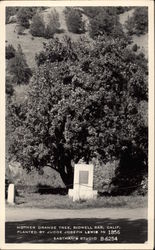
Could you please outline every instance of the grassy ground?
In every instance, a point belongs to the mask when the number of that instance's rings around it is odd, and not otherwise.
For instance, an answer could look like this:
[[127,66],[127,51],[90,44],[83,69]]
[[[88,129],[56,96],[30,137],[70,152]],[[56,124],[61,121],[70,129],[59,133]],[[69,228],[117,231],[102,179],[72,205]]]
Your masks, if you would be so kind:
[[[28,65],[29,65],[31,69],[35,68],[36,67],[35,58],[36,53],[39,53],[43,48],[43,43],[48,43],[48,39],[46,39],[42,37],[34,37],[30,34],[29,29],[28,29],[24,31],[24,35],[18,35],[17,32],[16,27],[16,23],[11,23],[6,25],[6,40],[7,44],[12,44],[15,49],[17,49],[18,44],[20,44],[26,57]],[[59,34],[55,34],[55,37],[59,37],[60,41],[66,35],[70,37],[73,41],[77,41],[82,35],[76,34],[71,33],[73,32],[69,32],[66,25],[64,13],[63,14],[64,7],[57,7],[55,8],[58,13],[59,13],[60,27],[60,28],[64,30],[64,32]],[[47,21],[48,23],[48,16],[53,8],[48,8],[42,13],[44,17],[45,22]]]
[[147,207],[147,197],[139,196],[122,196],[110,197],[106,196],[102,197],[99,197],[95,200],[81,201],[73,202],[71,198],[68,197],[68,195],[60,195],[56,194],[56,195],[47,194],[31,193],[27,194],[23,193],[22,195],[16,197],[16,205],[14,206],[21,207],[26,207],[47,208],[55,208],[72,209],[93,208],[105,207],[106,208],[117,208],[121,207],[126,208],[134,208]]
[[36,66],[35,61],[35,54],[40,52],[43,48],[43,42],[47,42],[45,41],[47,40],[41,37],[33,37],[28,31],[28,30],[25,31],[25,35],[18,35],[16,31],[14,32],[16,25],[17,24],[7,24],[6,27],[6,38],[7,44],[12,44],[15,49],[17,49],[18,45],[19,44],[20,44],[24,53],[26,57],[27,62],[30,67],[30,68],[34,68]]

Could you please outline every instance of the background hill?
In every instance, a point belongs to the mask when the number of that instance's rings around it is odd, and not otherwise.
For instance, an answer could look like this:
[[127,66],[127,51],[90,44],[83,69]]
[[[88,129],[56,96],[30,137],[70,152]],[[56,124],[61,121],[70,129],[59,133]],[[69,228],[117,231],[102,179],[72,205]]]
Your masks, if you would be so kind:
[[[27,60],[28,65],[32,68],[34,68],[36,64],[35,61],[35,54],[40,52],[42,50],[44,42],[48,42],[48,40],[42,37],[35,37],[30,34],[29,29],[25,29],[24,31],[24,35],[19,35],[17,29],[16,30],[17,23],[10,23],[6,24],[6,43],[8,44],[12,44],[14,48],[17,48],[18,44],[20,44],[25,55]],[[60,27],[63,31],[63,33],[59,34],[55,34],[55,37],[62,39],[65,35],[70,36],[72,40],[77,41],[81,36],[85,36],[90,37],[86,28],[86,33],[82,34],[76,34],[68,31],[68,29],[66,23],[64,12],[65,7],[59,7],[51,8],[51,7],[40,12],[43,16],[46,23],[48,22],[48,16],[54,8],[58,13],[59,15]],[[133,44],[137,44],[140,48],[140,49],[145,55],[147,58],[148,48],[148,33],[139,36],[135,35],[132,36],[133,42]],[[134,9],[129,10],[119,15],[120,21],[120,23],[124,26],[125,23],[128,19],[128,17],[130,17],[133,15]],[[88,26],[89,21],[88,17],[84,14],[82,14],[83,18]],[[126,31],[125,26],[123,30]]]

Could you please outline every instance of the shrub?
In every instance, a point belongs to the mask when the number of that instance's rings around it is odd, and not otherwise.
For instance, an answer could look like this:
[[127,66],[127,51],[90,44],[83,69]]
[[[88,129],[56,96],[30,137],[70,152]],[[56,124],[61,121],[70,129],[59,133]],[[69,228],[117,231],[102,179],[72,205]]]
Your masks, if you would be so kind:
[[6,90],[5,88],[6,93],[8,96],[12,96],[14,92],[14,89],[12,84],[13,82],[11,77],[7,76],[6,77],[6,82],[5,86]]
[[83,20],[82,19],[82,15],[80,11],[79,10],[67,7],[66,6],[64,13],[65,13],[65,17],[68,30],[69,31],[75,33],[80,34],[85,32],[85,24]]
[[101,192],[111,193],[111,187],[112,181],[115,175],[115,172],[118,166],[118,161],[112,161],[105,164],[103,162],[99,162],[99,160],[95,159],[93,160],[94,170],[94,188]]
[[18,45],[18,49],[17,50],[14,59],[13,57],[9,67],[9,70],[13,77],[14,82],[16,82],[18,84],[26,84],[28,83],[31,76],[32,76],[32,72],[28,65],[26,61],[25,55],[24,55],[20,45]]
[[6,46],[6,50],[5,51],[6,55],[6,59],[10,59],[14,57],[15,55],[15,50],[13,46],[13,45],[8,44],[10,45]]
[[134,44],[132,48],[132,49],[135,53],[138,49],[138,48],[137,44]]
[[30,33],[34,36],[40,37],[44,37],[45,33],[45,24],[42,16],[37,13],[37,14],[33,16],[31,25],[30,26]]
[[126,28],[129,34],[130,35],[137,34],[135,35],[140,35],[144,34],[148,32],[148,11],[147,7],[140,7],[136,8],[132,16],[128,18],[127,22],[126,23]]
[[6,7],[6,12],[5,19],[6,17],[5,21],[7,25],[10,21],[10,17],[16,15],[18,11],[19,8],[15,7]]
[[54,34],[59,32],[60,24],[59,19],[59,15],[57,11],[55,10],[51,12],[48,16],[48,22],[45,32],[45,37],[48,38],[53,38]]
[[129,8],[131,7],[127,7],[119,6],[114,8],[116,8],[116,10],[117,14],[121,14],[131,9]]
[[30,25],[29,20],[30,17],[29,16],[28,9],[26,7],[23,7],[19,8],[17,15],[17,20],[18,24],[24,27],[25,28],[29,28]]
[[89,25],[89,33],[90,37],[94,39],[96,37],[103,34],[112,36],[112,33],[119,33],[121,32],[123,34],[122,30],[121,25],[119,22],[118,15],[117,16],[115,12],[113,13],[114,14],[110,13],[110,8],[106,9],[101,9],[101,10],[97,15],[92,18],[90,18]]
[[[141,186],[145,187],[146,181],[145,177],[147,173],[147,162],[146,157],[144,151],[138,148],[134,142],[131,143],[125,142],[120,153],[120,160],[119,165],[116,171],[115,176],[113,179],[114,189],[113,191],[118,195],[128,195],[132,193],[136,190],[142,190]],[[147,129],[145,129],[146,131],[142,132],[147,134]],[[144,183],[143,185],[141,184]]]
[[12,84],[8,83],[6,83],[6,94],[10,96],[12,96],[13,95],[14,91]]
[[95,7],[83,7],[83,8],[85,15],[86,15],[91,18],[93,18],[98,15],[103,8],[102,6],[101,8]]
[[38,14],[37,14],[32,18],[32,22],[30,26],[30,32],[33,36],[44,37],[47,39],[53,38],[55,33],[59,33],[63,31],[61,30],[60,29],[59,14],[54,9],[48,16],[47,25],[46,25],[42,16]]

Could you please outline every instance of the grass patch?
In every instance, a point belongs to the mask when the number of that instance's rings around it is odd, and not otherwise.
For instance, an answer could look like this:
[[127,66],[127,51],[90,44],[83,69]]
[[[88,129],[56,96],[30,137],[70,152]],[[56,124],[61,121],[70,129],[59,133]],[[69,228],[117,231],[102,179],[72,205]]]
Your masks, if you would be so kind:
[[55,194],[57,195],[46,194],[32,193],[28,193],[26,194],[20,195],[16,197],[16,205],[14,206],[21,207],[26,207],[47,208],[51,208],[72,209],[94,208],[104,207],[107,208],[132,208],[147,207],[147,197],[145,196],[127,196],[103,197],[99,197],[95,200],[88,200],[86,201],[82,200],[74,202],[73,201],[72,199],[67,196],[69,195],[61,195]]

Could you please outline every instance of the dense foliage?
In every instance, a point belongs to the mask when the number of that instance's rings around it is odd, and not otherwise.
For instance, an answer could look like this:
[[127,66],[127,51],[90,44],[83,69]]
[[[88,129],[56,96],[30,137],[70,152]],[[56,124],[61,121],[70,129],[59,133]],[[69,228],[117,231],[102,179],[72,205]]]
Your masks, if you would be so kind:
[[55,33],[59,33],[60,29],[59,15],[57,11],[55,10],[53,10],[48,16],[48,23],[45,30],[45,38],[53,38],[53,37]]
[[[147,167],[147,129],[143,119],[138,110],[139,103],[143,100],[147,100],[147,68],[146,61],[140,64],[138,56],[133,51],[129,49],[125,40],[121,39],[116,39],[103,36],[97,39],[93,42],[82,40],[78,43],[74,43],[68,38],[61,42],[57,39],[51,40],[41,53],[41,58],[38,54],[38,69],[31,81],[29,87],[29,91],[25,103],[21,105],[15,102],[10,105],[7,118],[8,130],[12,131],[9,143],[9,155],[15,157],[22,165],[28,169],[34,168],[41,169],[47,165],[59,172],[63,181],[67,187],[71,187],[73,180],[73,162],[77,163],[82,157],[87,164],[91,161],[94,157],[105,163],[109,161],[121,158],[119,174],[127,166],[130,172],[131,183],[140,183]],[[137,154],[134,166],[132,161]],[[129,175],[124,175],[126,180]],[[128,151],[128,157],[125,156]],[[115,180],[116,185],[119,183]]]
[[16,15],[18,11],[19,8],[17,7],[6,7],[5,20],[6,24],[8,24],[10,20],[10,17]]
[[84,10],[89,17],[89,33],[90,37],[95,38],[99,35],[103,35],[103,34],[108,36],[117,37],[123,36],[125,37],[122,27],[119,21],[119,16],[116,8],[110,7],[97,8],[97,7],[92,8],[86,7],[86,10],[84,7]]
[[148,8],[146,7],[137,7],[134,12],[132,16],[130,17],[129,18],[126,23],[126,28],[129,34],[130,35],[137,34],[135,35],[140,35],[144,34],[148,32]]
[[32,21],[30,27],[30,32],[33,36],[37,36],[40,37],[44,36],[45,32],[45,25],[42,15],[41,15],[37,13],[37,14],[33,16]]
[[26,60],[25,56],[20,45],[19,44],[16,53],[15,51],[15,56],[10,60],[9,69],[10,74],[13,76],[13,82],[17,84],[26,84],[28,83],[31,76],[32,76],[32,72],[27,63]]
[[84,12],[84,14],[88,15],[87,16],[92,18],[96,16],[101,12],[104,10],[106,10],[112,14],[112,13],[120,15],[119,14],[125,13],[124,12],[129,10],[129,9],[133,7],[125,7],[121,6],[115,7],[117,6],[113,7],[94,7],[96,6],[92,7],[92,6],[90,7],[84,7],[82,8]]
[[14,57],[15,55],[15,51],[14,47],[10,44],[8,46],[7,44],[5,51],[5,56],[7,60],[8,58],[8,60]]
[[17,20],[18,24],[19,24],[25,28],[29,28],[29,24],[30,26],[29,21],[29,12],[28,14],[29,11],[30,10],[25,7],[20,7],[22,8],[19,8],[17,15]]
[[5,91],[7,95],[7,98],[12,96],[14,94],[14,90],[12,82],[12,78],[8,76],[6,76],[5,87],[6,88]]
[[72,8],[74,7],[66,7],[64,11],[66,22],[68,30],[69,31],[75,33],[80,34],[85,32],[85,24],[82,18],[82,13],[77,9]]
[[61,32],[60,28],[59,15],[57,11],[55,10],[54,10],[48,15],[47,22],[46,24],[42,15],[38,13],[37,14],[33,16],[31,25],[30,26],[30,33],[34,36],[40,37],[44,37],[48,39],[51,38],[53,38],[54,34],[57,33]]

